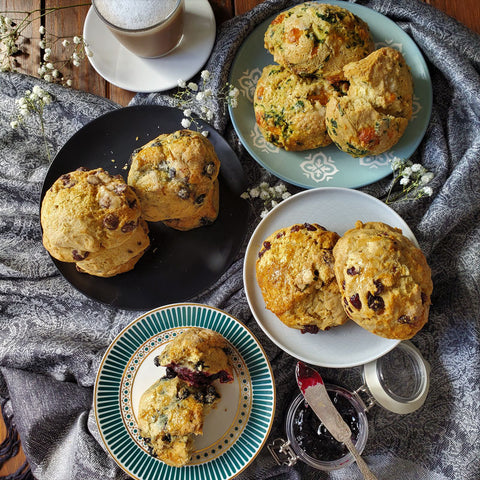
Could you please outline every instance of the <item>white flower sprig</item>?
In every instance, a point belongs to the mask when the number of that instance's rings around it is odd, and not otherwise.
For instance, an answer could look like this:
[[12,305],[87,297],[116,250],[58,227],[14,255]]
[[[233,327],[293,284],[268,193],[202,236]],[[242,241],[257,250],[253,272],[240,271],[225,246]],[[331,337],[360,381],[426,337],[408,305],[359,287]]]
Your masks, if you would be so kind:
[[18,128],[25,123],[26,119],[32,114],[38,117],[41,131],[44,139],[44,144],[49,162],[51,160],[51,156],[45,133],[45,125],[43,116],[44,108],[52,102],[52,96],[37,85],[33,87],[32,91],[26,90],[24,96],[16,100],[17,111],[16,114],[16,118],[10,122],[10,126],[14,129]]
[[[394,171],[394,177],[385,201],[387,205],[399,200],[404,201],[433,195],[433,189],[427,184],[434,178],[434,174],[418,163],[414,163],[410,160],[404,160],[396,158],[390,162]],[[394,193],[393,190],[397,184],[401,186],[401,191]]]
[[[193,110],[197,104],[200,108],[199,118],[211,123],[214,117],[214,113],[209,105],[214,95],[213,91],[210,85],[212,78],[211,73],[207,70],[203,70],[201,74],[202,85],[192,82],[187,82],[182,79],[178,80],[178,91],[173,95],[176,101],[178,106],[183,112],[183,118],[181,122],[182,127],[187,129],[193,126],[198,131],[200,127],[193,114]],[[228,82],[216,95],[218,99],[223,100],[234,109],[238,104],[238,100],[239,90]],[[208,136],[208,131],[202,131],[203,136]]]
[[287,187],[282,183],[280,183],[275,186],[270,186],[267,182],[263,182],[256,186],[246,190],[248,191],[241,194],[241,198],[248,200],[261,200],[263,203],[263,209],[260,215],[262,219],[268,214],[269,210],[273,208],[283,200],[288,198],[292,195],[287,191]]
[[[25,46],[29,44],[29,38],[23,35],[24,30],[35,21],[59,10],[90,5],[90,3],[82,3],[82,4],[54,7],[43,9],[36,9],[28,11],[8,11],[0,13],[0,71],[15,71],[19,64],[16,57],[28,53]],[[71,39],[62,39],[52,35],[48,35],[43,25],[39,27],[40,38],[40,46],[43,51],[38,72],[43,79],[50,82],[55,82],[70,86],[73,82],[60,72],[65,66],[79,66],[84,57],[92,54],[82,37],[76,36]],[[52,60],[52,45],[61,41],[64,48],[72,45],[65,60]],[[24,15],[20,19],[12,19],[9,15]]]
[[[65,86],[71,86],[72,82],[71,78],[64,74],[64,69],[69,69],[73,67],[79,67],[81,63],[87,56],[91,57],[93,53],[82,36],[74,36],[70,38],[63,38],[52,35],[48,35],[43,25],[40,29],[41,38],[39,46],[43,51],[42,59],[39,66],[38,71],[39,76],[48,82],[55,83],[59,83]],[[62,59],[52,59],[52,50],[57,43],[61,43],[62,50],[64,54]]]

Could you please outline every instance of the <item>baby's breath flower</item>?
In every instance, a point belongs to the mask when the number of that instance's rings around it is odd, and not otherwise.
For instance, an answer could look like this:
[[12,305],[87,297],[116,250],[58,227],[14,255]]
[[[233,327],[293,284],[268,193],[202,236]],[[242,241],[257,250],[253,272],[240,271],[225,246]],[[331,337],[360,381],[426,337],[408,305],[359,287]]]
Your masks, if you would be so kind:
[[267,182],[261,182],[258,186],[254,186],[241,194],[241,199],[251,200],[258,199],[263,202],[263,210],[260,215],[262,219],[267,215],[269,210],[277,206],[282,201],[290,197],[291,195],[287,190],[287,188],[282,182],[274,186],[270,186]]
[[70,45],[70,41],[68,39],[64,39],[62,42],[62,46],[65,48]]
[[46,34],[45,33],[45,28],[43,25],[39,27],[39,33],[42,35]]
[[81,43],[82,43],[82,41],[81,37],[77,36],[74,36],[73,39],[73,43],[77,45]]
[[35,85],[32,89],[32,91],[26,90],[23,97],[15,100],[18,108],[16,113],[17,117],[9,123],[12,128],[17,128],[26,122],[27,118],[32,114],[38,118],[42,135],[43,135],[45,147],[48,158],[50,161],[51,157],[46,138],[44,121],[43,116],[44,107],[50,104],[52,100],[52,98],[50,94],[39,86]]
[[200,126],[194,115],[194,112],[203,120],[210,122],[214,120],[214,110],[212,107],[214,101],[219,99],[235,108],[237,99],[239,93],[238,89],[227,83],[219,92],[215,91],[210,87],[209,83],[212,79],[211,73],[207,70],[203,70],[200,74],[201,82],[198,84],[192,81],[188,83],[182,79],[178,79],[178,90],[174,97],[177,103],[177,106],[183,110],[184,117],[190,120],[190,125],[199,130]]
[[[420,163],[414,163],[410,160],[403,160],[396,158],[391,161],[392,168],[394,171],[394,177],[385,201],[388,204],[398,200],[406,200],[416,198],[421,198],[425,196],[431,196],[434,190],[429,186],[424,186],[434,178],[434,173],[427,171]],[[402,188],[394,194],[393,190],[397,182]]]
[[202,131],[201,133],[204,137],[208,137],[209,136],[209,132],[206,130]]
[[188,129],[191,125],[191,121],[189,119],[185,118],[183,118],[181,122],[181,124],[183,128]]

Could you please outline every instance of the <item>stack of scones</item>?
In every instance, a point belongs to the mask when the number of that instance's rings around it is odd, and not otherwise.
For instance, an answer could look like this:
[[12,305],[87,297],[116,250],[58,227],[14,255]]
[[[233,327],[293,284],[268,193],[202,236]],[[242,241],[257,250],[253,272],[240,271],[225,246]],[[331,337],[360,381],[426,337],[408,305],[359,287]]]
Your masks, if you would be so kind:
[[254,99],[254,107],[256,122],[266,140],[281,148],[291,151],[300,151],[326,146],[333,142],[343,151],[355,157],[380,154],[391,148],[401,138],[412,114],[413,84],[409,68],[400,52],[389,46],[375,51],[368,24],[344,8],[327,4],[305,2],[281,13],[271,22],[264,36],[265,47],[273,56],[278,65],[270,65],[265,67],[257,84]]

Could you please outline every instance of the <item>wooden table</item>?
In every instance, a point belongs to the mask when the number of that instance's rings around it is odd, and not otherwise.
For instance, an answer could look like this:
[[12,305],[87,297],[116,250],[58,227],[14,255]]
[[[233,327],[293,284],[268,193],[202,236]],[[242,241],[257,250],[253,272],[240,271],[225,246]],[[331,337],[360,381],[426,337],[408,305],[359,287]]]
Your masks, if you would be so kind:
[[[110,99],[125,107],[136,93],[121,89],[109,83],[99,76],[86,59],[80,66],[72,70],[73,87],[77,89],[87,91]],[[87,3],[82,6],[60,10],[45,18],[45,25],[47,32],[63,38],[81,34],[83,30],[84,19],[90,7]],[[427,3],[443,11],[464,24],[471,29],[480,34],[480,0],[423,0]],[[37,75],[40,56],[39,41],[39,34],[40,20],[38,17],[24,33],[31,41],[27,47],[30,55],[18,57],[19,63],[18,71],[30,74]],[[0,13],[11,11],[19,12],[33,10],[39,8],[46,8],[77,5],[83,3],[81,0],[0,0]],[[245,12],[259,4],[263,0],[209,0],[214,11],[217,25],[228,19]],[[13,472],[26,461],[22,451],[16,457],[5,464],[0,471],[0,478]],[[0,418],[0,443],[5,435],[5,428]],[[9,18],[21,18],[20,14],[8,13]]]

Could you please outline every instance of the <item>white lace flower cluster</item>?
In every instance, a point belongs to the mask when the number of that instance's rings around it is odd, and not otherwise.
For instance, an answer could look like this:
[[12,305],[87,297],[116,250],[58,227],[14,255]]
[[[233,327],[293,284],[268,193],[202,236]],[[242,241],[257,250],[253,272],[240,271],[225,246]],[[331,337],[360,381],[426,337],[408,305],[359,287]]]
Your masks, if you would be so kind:
[[[207,70],[202,70],[201,75],[202,85],[192,82],[187,82],[181,79],[177,81],[179,89],[174,96],[177,102],[178,107],[182,109],[183,113],[183,118],[181,122],[182,127],[188,129],[194,127],[199,131],[199,124],[194,117],[193,110],[194,106],[198,104],[200,110],[199,117],[208,122],[212,121],[214,117],[214,111],[209,107],[209,102],[214,95],[212,88],[209,86],[212,78],[211,73]],[[235,87],[227,82],[226,84],[216,96],[234,109],[238,104],[238,100],[239,90]],[[208,131],[202,131],[203,136],[208,136]]]
[[[72,80],[62,71],[68,68],[80,66],[85,57],[93,54],[82,36],[75,36],[71,38],[61,38],[52,34],[47,34],[45,27],[43,25],[39,27],[40,39],[39,46],[43,50],[37,74],[47,82],[58,83],[67,86],[72,86]],[[21,34],[33,21],[62,9],[76,7],[89,4],[78,4],[69,6],[51,7],[43,11],[39,9],[23,12],[11,12],[24,14],[23,18],[14,21],[5,14],[0,14],[0,71],[15,71],[18,66],[17,57],[28,52],[25,49],[29,40]],[[59,51],[53,47],[60,42],[62,48],[62,59],[54,59],[51,51]]]
[[[45,27],[41,26],[39,30],[41,37],[39,45],[43,52],[43,54],[38,71],[39,76],[48,82],[55,83],[59,83],[65,86],[72,86],[72,80],[64,74],[64,70],[73,67],[79,67],[84,59],[88,56],[90,57],[94,54],[90,49],[82,36],[75,36],[70,39],[66,38],[62,38],[52,35],[47,34]],[[59,43],[61,44],[63,54],[61,59],[52,59],[52,48]]]
[[[395,158],[390,162],[394,171],[394,179],[391,185],[385,202],[388,204],[400,200],[407,200],[429,196],[433,195],[433,189],[428,185],[435,176],[419,163],[414,163],[410,160]],[[401,191],[394,193],[393,190],[398,183],[401,187]]]
[[23,125],[28,117],[33,114],[38,116],[41,132],[43,136],[48,160],[52,159],[50,153],[46,139],[44,121],[43,117],[44,107],[50,104],[53,100],[50,94],[37,85],[36,85],[30,90],[26,90],[24,96],[16,100],[17,111],[16,112],[16,118],[10,122],[10,126],[15,129]]
[[241,194],[241,198],[248,200],[253,199],[262,200],[264,209],[262,211],[260,215],[262,219],[268,214],[269,210],[273,208],[283,200],[288,198],[292,195],[287,191],[287,187],[282,183],[280,183],[275,186],[270,186],[267,182],[263,182],[256,186],[246,190],[248,191]]

